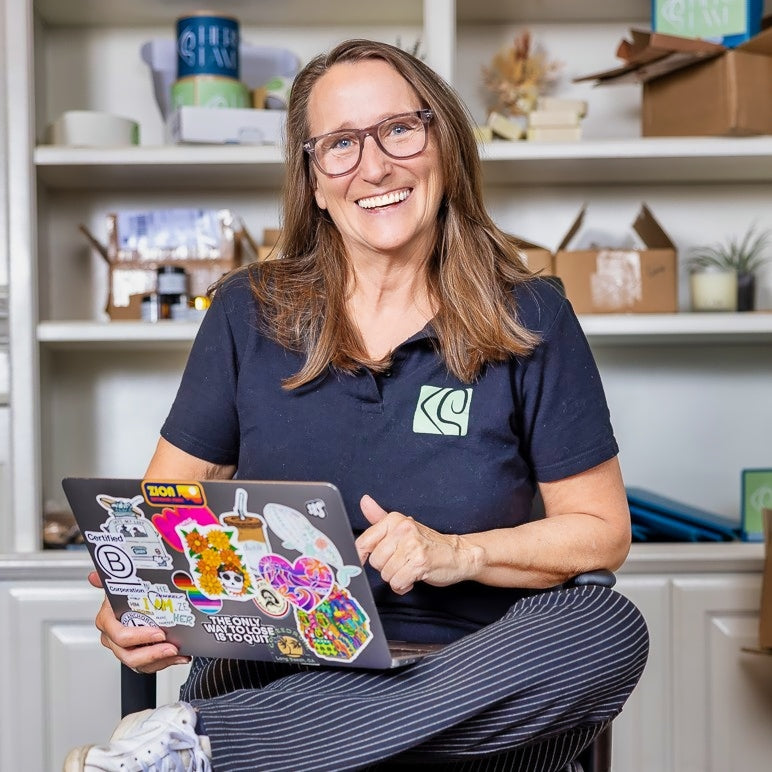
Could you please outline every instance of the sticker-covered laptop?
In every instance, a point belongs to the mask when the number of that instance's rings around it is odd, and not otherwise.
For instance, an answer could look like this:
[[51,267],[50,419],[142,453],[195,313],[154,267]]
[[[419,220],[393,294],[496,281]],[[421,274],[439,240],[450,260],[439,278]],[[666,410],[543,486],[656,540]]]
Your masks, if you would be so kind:
[[63,487],[117,620],[126,625],[161,627],[182,654],[303,664],[381,669],[409,664],[437,646],[386,641],[366,576],[358,559],[351,528],[339,490],[329,482],[181,481],[86,478],[65,478]]

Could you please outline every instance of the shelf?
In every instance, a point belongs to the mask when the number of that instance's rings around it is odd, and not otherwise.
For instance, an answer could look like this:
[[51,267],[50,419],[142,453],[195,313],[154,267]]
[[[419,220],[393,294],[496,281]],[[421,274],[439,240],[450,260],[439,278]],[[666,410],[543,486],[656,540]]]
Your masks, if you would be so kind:
[[152,323],[136,321],[100,322],[86,321],[68,321],[64,322],[42,322],[37,326],[37,340],[49,348],[58,349],[88,348],[95,349],[108,348],[112,350],[118,347],[128,349],[165,348],[188,349],[199,327],[199,322],[179,322],[175,321]]
[[172,32],[175,19],[201,10],[220,15],[228,15],[236,17],[242,26],[251,25],[272,26],[281,25],[304,26],[317,25],[334,26],[361,24],[416,24],[422,21],[422,4],[413,0],[390,0],[388,4],[352,3],[347,0],[327,0],[321,3],[316,0],[293,0],[289,2],[247,2],[236,0],[212,2],[207,0],[106,0],[34,0],[34,7],[44,22],[51,25],[104,26],[142,26],[167,24]]
[[687,343],[694,344],[731,343],[772,343],[772,312],[758,312],[736,313],[717,312],[713,313],[647,314],[609,314],[583,315],[579,317],[582,327],[591,343],[598,345],[611,344],[654,344],[661,345]]
[[[589,140],[573,143],[542,143],[495,141],[481,146],[480,151],[486,184],[610,184],[721,182],[768,182],[772,175],[772,136],[746,138],[638,138],[614,140]],[[164,189],[241,190],[278,188],[283,181],[283,158],[281,149],[273,146],[171,146],[94,149],[40,146],[33,152],[39,180],[49,188],[71,190],[139,189]]]
[[282,151],[276,146],[217,146],[213,145],[187,146],[171,146],[107,148],[75,148],[52,146],[38,146],[33,153],[39,180],[49,188],[70,190],[163,189],[239,190],[268,188],[275,189],[281,185],[284,174]]
[[495,141],[481,146],[481,155],[486,184],[580,184],[611,183],[615,184],[721,182],[768,182],[772,175],[772,136],[742,138],[684,137],[666,138],[634,138],[614,140],[586,140],[570,143],[548,143]]
[[[316,0],[295,0],[283,3],[273,2],[252,3],[229,0],[216,3],[216,13],[236,16],[242,25],[347,25],[376,23],[383,24],[415,24],[421,22],[423,4],[417,0],[390,0],[388,4],[352,3],[348,0],[331,0],[321,3]],[[644,21],[650,18],[650,0],[626,0],[567,3],[563,0],[456,0],[457,16],[461,23],[583,22]],[[212,10],[214,4],[209,0],[189,0],[160,2],[156,0],[71,0],[34,0],[35,8],[46,23],[57,25],[104,26],[133,26],[169,23],[179,16],[199,10]],[[452,3],[444,0],[448,7],[452,13]],[[429,0],[440,4],[443,0]]]
[[[772,342],[772,312],[749,313],[616,314],[581,315],[580,322],[590,341],[597,344],[676,344],[685,343]],[[164,322],[153,324],[143,322],[48,321],[38,324],[37,340],[49,348],[94,348],[111,347],[142,348],[164,346],[178,348],[188,348],[197,331],[199,323]]]

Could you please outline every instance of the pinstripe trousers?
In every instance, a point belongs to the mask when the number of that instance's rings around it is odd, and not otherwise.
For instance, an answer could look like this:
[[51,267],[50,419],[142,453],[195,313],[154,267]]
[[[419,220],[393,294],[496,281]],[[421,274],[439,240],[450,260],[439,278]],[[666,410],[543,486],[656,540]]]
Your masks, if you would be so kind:
[[554,772],[565,768],[619,712],[643,672],[648,651],[648,635],[644,619],[630,601],[609,588],[592,585],[535,593],[516,602],[503,618],[406,668],[381,672],[328,668],[306,668],[233,660],[195,659],[180,698],[193,704],[199,714],[198,731],[210,738],[215,772],[293,772],[400,769],[441,763],[446,770]]

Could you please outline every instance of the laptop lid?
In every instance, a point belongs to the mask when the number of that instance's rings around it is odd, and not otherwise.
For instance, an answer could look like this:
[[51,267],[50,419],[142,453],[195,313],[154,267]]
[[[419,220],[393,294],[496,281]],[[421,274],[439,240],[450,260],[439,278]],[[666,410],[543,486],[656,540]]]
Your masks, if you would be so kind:
[[62,485],[116,617],[125,625],[151,625],[163,628],[182,654],[303,664],[382,669],[413,661],[421,656],[418,651],[398,662],[393,661],[365,573],[359,562],[352,531],[339,490],[327,482],[220,481],[191,481],[91,478],[65,478]]

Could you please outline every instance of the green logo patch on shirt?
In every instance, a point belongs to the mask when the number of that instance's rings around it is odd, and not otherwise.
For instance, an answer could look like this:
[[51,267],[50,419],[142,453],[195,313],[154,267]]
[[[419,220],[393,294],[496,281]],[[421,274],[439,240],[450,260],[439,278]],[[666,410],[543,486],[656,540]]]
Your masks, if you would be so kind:
[[473,388],[459,389],[422,385],[413,420],[413,432],[418,433],[435,434],[451,436],[466,436],[468,428],[470,406]]

